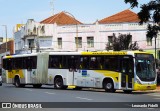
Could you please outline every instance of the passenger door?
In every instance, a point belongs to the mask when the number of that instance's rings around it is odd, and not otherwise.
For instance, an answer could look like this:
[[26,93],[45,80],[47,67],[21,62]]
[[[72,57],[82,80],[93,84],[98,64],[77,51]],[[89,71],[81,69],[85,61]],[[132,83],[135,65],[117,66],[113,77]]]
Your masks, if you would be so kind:
[[78,82],[75,81],[76,79],[75,75],[76,77],[75,73],[76,75],[78,71],[78,66],[79,62],[78,61],[79,57],[77,56],[70,56],[67,58],[68,66],[68,75],[67,76],[68,80],[67,78],[68,82],[67,80],[68,85],[74,85]]
[[132,80],[133,76],[134,78],[134,68],[133,61],[132,57],[128,56],[124,56],[121,60],[121,75],[122,73],[121,78],[121,87],[124,88],[128,88],[126,89],[131,88],[132,88],[132,83],[133,85]]

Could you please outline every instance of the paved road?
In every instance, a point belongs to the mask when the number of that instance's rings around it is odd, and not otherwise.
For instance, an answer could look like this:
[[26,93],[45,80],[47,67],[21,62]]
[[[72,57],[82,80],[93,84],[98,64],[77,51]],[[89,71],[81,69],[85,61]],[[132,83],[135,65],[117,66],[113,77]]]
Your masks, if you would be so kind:
[[[125,94],[122,92],[111,93],[107,93],[102,90],[93,90],[87,89],[79,91],[74,90],[70,89],[64,90],[57,90],[55,89],[51,86],[41,86],[43,87],[39,89],[33,88],[30,86],[29,85],[24,88],[14,88],[16,87],[10,84],[2,84],[4,85],[0,87],[0,102],[74,102],[72,103],[79,102],[160,102],[160,93],[156,92],[149,92],[151,93],[143,92],[134,92],[131,94]],[[128,108],[119,109],[117,108],[113,110],[124,111],[137,111],[137,109],[137,108],[127,109]],[[88,108],[84,110],[91,111],[97,111],[97,110],[101,111],[106,111],[106,109],[103,108],[98,109],[98,108],[92,109],[94,108]],[[62,109],[58,108],[51,111],[57,110],[61,111],[64,110],[66,111],[76,110],[73,108],[72,109],[68,108]],[[158,109],[154,108],[144,108],[142,109],[138,109],[139,110],[156,110],[158,111]],[[42,111],[47,111],[52,109],[42,109]],[[82,109],[80,108],[75,111],[81,111]],[[108,111],[109,108],[107,108]],[[14,110],[16,111],[18,109]],[[1,108],[0,111],[2,110]]]

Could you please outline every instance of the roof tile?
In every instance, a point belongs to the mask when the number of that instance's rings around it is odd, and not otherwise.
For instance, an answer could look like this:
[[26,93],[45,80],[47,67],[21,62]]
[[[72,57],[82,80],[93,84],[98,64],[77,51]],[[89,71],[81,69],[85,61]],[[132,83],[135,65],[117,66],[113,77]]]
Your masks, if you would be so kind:
[[141,20],[139,19],[137,14],[133,12],[128,9],[123,11],[113,15],[109,17],[107,17],[99,21],[100,24],[111,23],[116,23],[131,22],[138,22]]
[[40,22],[41,23],[48,24],[52,24],[57,23],[57,25],[64,25],[79,24],[83,24],[81,22],[77,20],[73,17],[69,15],[63,11],[50,17]]

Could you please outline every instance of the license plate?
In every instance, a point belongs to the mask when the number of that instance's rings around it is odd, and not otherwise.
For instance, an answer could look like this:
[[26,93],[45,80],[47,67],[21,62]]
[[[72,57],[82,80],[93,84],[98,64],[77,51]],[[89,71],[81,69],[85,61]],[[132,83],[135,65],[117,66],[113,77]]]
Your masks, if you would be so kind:
[[147,86],[147,89],[150,89],[151,87],[152,86]]

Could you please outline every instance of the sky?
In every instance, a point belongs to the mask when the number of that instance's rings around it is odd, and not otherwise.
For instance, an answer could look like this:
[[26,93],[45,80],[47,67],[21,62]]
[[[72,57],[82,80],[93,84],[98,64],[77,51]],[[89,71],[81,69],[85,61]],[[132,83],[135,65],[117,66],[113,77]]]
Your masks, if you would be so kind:
[[[27,19],[33,19],[37,22],[39,22],[51,16],[52,12],[51,3],[49,2],[54,1],[54,14],[64,11],[71,13],[76,19],[83,23],[92,23],[96,21],[96,20],[100,20],[106,17],[108,17],[112,15],[122,11],[130,8],[130,5],[124,3],[124,0],[0,0],[0,37],[5,37],[5,27],[1,25],[7,25],[7,34],[9,38],[13,37],[13,27],[17,24],[25,24],[27,21]],[[151,0],[139,0],[140,4],[138,8],[131,9],[133,12],[137,13],[141,10],[140,9],[141,4],[147,3]]]

